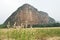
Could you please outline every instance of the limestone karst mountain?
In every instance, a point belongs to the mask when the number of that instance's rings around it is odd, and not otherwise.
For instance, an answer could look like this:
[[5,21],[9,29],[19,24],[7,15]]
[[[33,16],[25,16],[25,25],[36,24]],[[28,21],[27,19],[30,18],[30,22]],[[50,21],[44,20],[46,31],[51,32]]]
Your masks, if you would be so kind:
[[50,17],[49,16],[46,12],[40,11],[39,11],[35,8],[32,6],[28,4],[24,4],[24,5],[20,7],[13,13],[12,14],[9,18],[8,16],[8,19],[3,23],[6,25],[7,25],[9,21],[11,26],[13,26],[16,22],[16,26],[20,26],[21,24],[25,25],[26,24],[30,25],[43,24],[52,23],[56,21],[52,18]]

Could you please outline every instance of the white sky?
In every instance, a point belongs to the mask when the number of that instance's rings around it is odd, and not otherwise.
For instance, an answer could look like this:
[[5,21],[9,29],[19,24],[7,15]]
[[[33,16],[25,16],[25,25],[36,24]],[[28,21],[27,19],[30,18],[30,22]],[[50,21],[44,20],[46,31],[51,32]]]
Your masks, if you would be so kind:
[[32,5],[40,11],[43,11],[48,13],[50,17],[54,18],[56,21],[60,21],[60,0],[0,0],[0,24],[2,24],[14,11],[18,9],[17,8],[21,6],[26,3],[30,4],[31,5]]

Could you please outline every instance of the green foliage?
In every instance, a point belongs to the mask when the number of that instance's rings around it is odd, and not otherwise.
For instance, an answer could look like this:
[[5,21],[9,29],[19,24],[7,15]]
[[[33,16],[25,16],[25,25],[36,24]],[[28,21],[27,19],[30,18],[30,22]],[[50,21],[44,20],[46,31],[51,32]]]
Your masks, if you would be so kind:
[[33,25],[33,27],[60,27],[60,23],[51,23],[47,24],[41,24]]
[[3,24],[0,24],[0,28],[7,28],[7,26]]

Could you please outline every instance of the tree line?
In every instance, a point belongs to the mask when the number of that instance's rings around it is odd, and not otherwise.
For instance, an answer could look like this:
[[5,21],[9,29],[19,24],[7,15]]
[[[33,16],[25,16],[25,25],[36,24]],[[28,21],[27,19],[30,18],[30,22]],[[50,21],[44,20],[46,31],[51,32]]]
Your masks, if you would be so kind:
[[[43,24],[32,25],[33,29],[34,28],[37,27],[35,28],[42,27],[60,27],[60,23],[57,22],[55,23]],[[7,26],[3,24],[0,24],[0,28],[7,28]]]
[[58,23],[53,23],[45,24],[41,24],[33,25],[33,27],[60,27],[60,23],[56,22]]

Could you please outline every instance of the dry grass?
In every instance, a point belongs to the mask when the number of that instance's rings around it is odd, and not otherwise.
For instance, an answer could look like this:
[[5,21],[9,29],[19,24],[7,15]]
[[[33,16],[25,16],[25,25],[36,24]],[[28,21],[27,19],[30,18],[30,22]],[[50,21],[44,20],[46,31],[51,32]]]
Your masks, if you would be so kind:
[[5,29],[0,29],[0,40],[60,40],[60,27],[52,27],[50,28],[21,28],[13,29],[15,28]]

